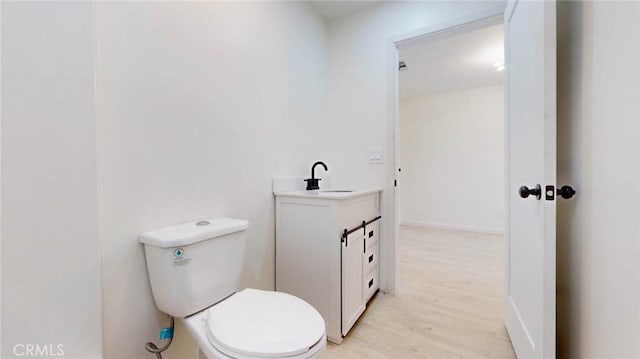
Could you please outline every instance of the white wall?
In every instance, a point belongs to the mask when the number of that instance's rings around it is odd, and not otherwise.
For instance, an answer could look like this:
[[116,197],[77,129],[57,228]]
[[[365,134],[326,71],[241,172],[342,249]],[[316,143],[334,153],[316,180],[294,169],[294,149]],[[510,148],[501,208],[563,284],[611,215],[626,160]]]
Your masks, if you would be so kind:
[[[302,2],[212,3],[100,3],[96,4],[97,40],[97,77],[103,266],[105,357],[122,359],[151,357],[142,347],[147,340],[157,340],[158,328],[168,323],[166,317],[156,311],[149,287],[142,246],[138,242],[137,235],[146,230],[207,217],[230,216],[249,220],[244,286],[274,289],[274,201],[271,189],[273,175],[307,175],[314,160],[319,160],[316,132],[324,120],[326,65],[326,39],[324,23]],[[177,338],[169,352],[171,358],[196,358],[196,347],[179,322]]]
[[640,208],[640,67],[640,4],[636,2],[560,2],[558,8],[558,185],[571,184],[579,192],[573,201],[558,201],[558,301],[558,356],[565,358],[636,358],[640,357]]
[[503,232],[504,224],[504,86],[487,87],[414,97],[400,101],[400,163],[403,187],[401,193],[400,223],[405,224],[496,233]]
[[[16,344],[31,344],[44,346],[49,354],[59,354],[57,345],[62,344],[65,358],[99,358],[102,352],[101,299],[96,168],[96,141],[94,59],[94,6],[90,3],[50,3],[2,2],[2,169],[2,338],[0,357],[6,358],[16,357],[13,350]],[[18,346],[17,356],[24,353]]]
[[[395,268],[390,265],[390,258],[395,252],[389,206],[394,195],[393,182],[392,140],[393,130],[391,119],[394,113],[392,72],[397,64],[390,51],[390,41],[425,28],[437,28],[464,18],[489,11],[503,6],[504,2],[395,2],[385,3],[348,16],[338,18],[329,24],[328,39],[328,73],[327,96],[328,114],[323,132],[319,134],[329,139],[322,156],[329,166],[334,187],[380,187],[385,190],[382,202],[384,236],[381,243],[381,287],[393,290],[389,285],[389,279],[396,276]],[[385,153],[384,164],[368,164],[370,147],[382,147]]]

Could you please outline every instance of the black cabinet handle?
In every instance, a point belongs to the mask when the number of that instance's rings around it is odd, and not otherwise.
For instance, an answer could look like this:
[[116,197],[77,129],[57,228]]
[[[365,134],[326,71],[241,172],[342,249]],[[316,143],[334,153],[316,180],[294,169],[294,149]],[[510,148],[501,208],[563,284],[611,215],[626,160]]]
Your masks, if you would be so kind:
[[369,281],[368,286],[370,288],[372,287],[374,282],[373,278]]
[[367,241],[366,237],[363,237],[363,254],[366,253],[366,239]]
[[374,257],[373,253],[371,256],[369,256],[368,262],[371,263],[373,261]]

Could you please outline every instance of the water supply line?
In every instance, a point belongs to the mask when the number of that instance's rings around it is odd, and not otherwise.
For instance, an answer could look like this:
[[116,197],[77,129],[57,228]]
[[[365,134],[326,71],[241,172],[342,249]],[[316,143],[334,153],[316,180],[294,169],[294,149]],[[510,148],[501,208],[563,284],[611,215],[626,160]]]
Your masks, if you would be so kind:
[[[161,353],[167,350],[171,344],[173,339],[173,335],[171,335],[168,340],[168,341],[163,347],[159,348],[152,342],[147,342],[145,345],[145,350],[156,355],[156,359],[162,359],[162,355]],[[170,315],[170,330],[173,334],[174,326],[174,317]]]

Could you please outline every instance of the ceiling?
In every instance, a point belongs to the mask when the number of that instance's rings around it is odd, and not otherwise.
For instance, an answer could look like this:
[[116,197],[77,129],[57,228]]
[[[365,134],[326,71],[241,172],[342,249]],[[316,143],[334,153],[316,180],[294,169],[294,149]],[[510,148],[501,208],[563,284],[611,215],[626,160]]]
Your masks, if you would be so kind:
[[325,19],[329,21],[358,11],[378,4],[382,1],[342,1],[320,0],[313,1],[308,1],[318,14],[320,14]]
[[477,30],[449,36],[439,36],[415,40],[399,45],[399,60],[406,63],[407,69],[400,72],[399,82],[400,98],[404,99],[417,96],[490,86],[502,85],[504,72],[498,72],[494,63],[500,62],[504,63],[504,49],[503,28],[501,24]]

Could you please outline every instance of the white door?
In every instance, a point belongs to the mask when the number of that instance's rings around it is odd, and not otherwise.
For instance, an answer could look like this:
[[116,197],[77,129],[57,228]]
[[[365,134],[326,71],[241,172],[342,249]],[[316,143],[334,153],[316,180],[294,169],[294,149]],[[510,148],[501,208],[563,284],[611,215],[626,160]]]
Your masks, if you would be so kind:
[[364,231],[360,229],[348,235],[346,240],[342,242],[342,315],[341,332],[344,337],[355,323],[359,317],[364,312],[365,306],[364,292],[363,285],[363,265]]
[[[556,184],[556,20],[554,1],[509,1],[505,12],[506,82],[507,201],[506,242],[506,275],[505,286],[506,302],[505,323],[518,358],[555,358],[556,235],[555,231],[556,211],[554,189],[547,193],[545,186]],[[540,199],[531,191],[519,192],[521,185],[533,190],[537,185],[541,186]]]

